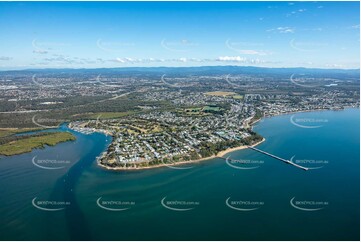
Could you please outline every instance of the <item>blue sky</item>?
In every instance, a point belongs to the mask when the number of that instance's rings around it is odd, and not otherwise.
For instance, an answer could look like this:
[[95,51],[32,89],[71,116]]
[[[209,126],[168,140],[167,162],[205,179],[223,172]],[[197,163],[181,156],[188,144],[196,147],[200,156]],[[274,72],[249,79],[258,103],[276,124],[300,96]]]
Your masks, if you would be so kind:
[[278,67],[359,68],[360,24],[359,2],[0,2],[0,69],[49,68],[80,68],[150,66],[185,66],[230,65]]

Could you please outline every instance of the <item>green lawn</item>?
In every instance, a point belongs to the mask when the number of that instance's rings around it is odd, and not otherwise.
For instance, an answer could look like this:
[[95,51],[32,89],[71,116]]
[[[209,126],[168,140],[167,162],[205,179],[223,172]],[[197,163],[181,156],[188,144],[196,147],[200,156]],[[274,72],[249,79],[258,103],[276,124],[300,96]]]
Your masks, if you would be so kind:
[[209,106],[205,106],[203,109],[203,111],[220,111],[221,108],[219,107]]
[[135,111],[129,111],[125,112],[107,112],[95,113],[89,116],[89,118],[94,119],[98,118],[99,117],[101,119],[114,119],[119,118],[130,115],[135,113]]
[[237,95],[233,96],[234,99],[238,99],[241,100],[245,97],[242,95]]
[[216,96],[232,96],[238,94],[234,92],[220,91],[214,91],[212,92],[206,92],[205,95]]

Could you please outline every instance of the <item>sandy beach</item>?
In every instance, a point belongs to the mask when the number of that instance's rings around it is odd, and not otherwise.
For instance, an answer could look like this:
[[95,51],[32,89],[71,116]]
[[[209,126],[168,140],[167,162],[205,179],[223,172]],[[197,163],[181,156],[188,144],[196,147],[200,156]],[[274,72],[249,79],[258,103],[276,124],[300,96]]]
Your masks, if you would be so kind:
[[[178,162],[174,164],[165,164],[165,163],[152,166],[133,168],[135,167],[130,167],[126,168],[122,167],[109,167],[99,163],[101,162],[97,162],[99,166],[105,169],[110,170],[120,171],[129,170],[137,170],[150,169],[162,167],[170,167],[176,169],[187,169],[186,167],[182,168],[180,167],[183,165],[196,163],[212,159],[221,157],[222,159],[226,154],[239,150],[246,149],[249,147],[245,146],[240,146],[238,147],[230,148],[220,152],[216,155],[195,160],[185,161]],[[254,126],[254,125],[264,118],[266,118],[283,115],[299,113],[302,113],[318,111],[327,111],[329,110],[321,109],[317,109],[315,110],[303,110],[291,112],[284,113],[270,116],[268,116],[258,119],[254,121],[250,124],[252,131]],[[252,146],[256,146],[265,141],[265,137],[262,140],[252,145]]]
[[[238,150],[246,149],[249,147],[247,146],[240,146],[238,147],[230,148],[226,150],[220,152],[215,156],[218,157],[222,157],[227,154]],[[250,146],[256,146],[260,144],[266,140],[264,137],[262,140]]]
[[[172,164],[167,164],[165,163],[151,166],[143,167],[136,167],[138,168],[132,167],[126,167],[128,168],[122,167],[111,167],[101,164],[98,159],[98,165],[103,168],[108,170],[121,171],[125,171],[149,169],[164,167],[169,167],[175,169],[187,169],[187,167],[181,167],[182,165],[198,163],[204,161],[216,158],[218,158],[222,157],[227,154],[238,150],[246,149],[249,147],[244,145],[238,147],[230,148],[220,152],[216,155],[211,155],[213,156],[197,159],[198,160],[183,161]],[[264,137],[262,140],[252,145],[252,147],[260,144],[266,140]]]

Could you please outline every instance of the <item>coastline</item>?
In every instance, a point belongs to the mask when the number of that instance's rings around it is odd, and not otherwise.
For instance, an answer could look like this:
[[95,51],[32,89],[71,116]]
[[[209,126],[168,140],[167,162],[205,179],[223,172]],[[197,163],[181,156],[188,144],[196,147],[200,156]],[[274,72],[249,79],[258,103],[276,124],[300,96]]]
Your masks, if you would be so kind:
[[77,140],[75,136],[69,132],[53,132],[55,133],[50,133],[44,136],[31,136],[24,139],[17,140],[6,143],[0,146],[0,156],[12,156],[19,155],[31,152],[36,149],[42,149],[48,146],[55,146],[61,143]]
[[[275,115],[263,116],[263,118],[269,118],[278,116],[294,114],[301,113],[317,112],[330,111],[342,111],[347,109],[356,108],[361,108],[359,107],[347,106],[342,109],[321,109],[303,110],[295,111],[283,113],[277,114]],[[261,120],[262,118],[258,120],[255,122],[251,124],[253,125],[255,123]]]
[[[223,151],[221,151],[215,156],[218,157],[222,157],[227,154],[235,151],[240,150],[246,149],[249,147],[247,146],[240,146],[238,147],[230,148]],[[267,140],[264,138],[262,138],[262,140],[256,143],[251,145],[253,147],[258,145],[262,143]]]
[[[120,171],[132,171],[149,169],[165,167],[170,167],[174,169],[182,169],[181,167],[183,165],[197,163],[208,160],[218,158],[224,158],[223,156],[229,153],[239,150],[247,149],[248,147],[243,145],[243,146],[236,147],[232,148],[229,148],[223,151],[218,152],[217,155],[213,155],[209,157],[206,157],[195,160],[185,161],[178,162],[174,164],[166,164],[164,163],[151,166],[141,167],[130,167],[126,168],[122,167],[111,167],[101,164],[100,163],[98,158],[97,160],[97,165],[102,168],[107,170]],[[360,108],[358,107],[354,107],[350,106],[352,107],[345,107],[344,109],[340,110],[322,109],[306,110],[302,110],[284,113],[279,114],[270,116],[264,116],[254,121],[250,124],[251,128],[252,131],[254,126],[254,125],[261,121],[262,119],[274,117],[278,116],[287,115],[298,113],[316,112],[323,111],[341,111],[350,108]],[[255,144],[251,145],[253,147],[258,145],[267,140],[263,137],[263,139]],[[183,168],[183,169],[187,169],[188,168]]]
[[[99,158],[97,161],[98,166],[99,166],[107,170],[120,171],[125,171],[140,170],[157,168],[164,167],[168,167],[176,169],[181,169],[183,168],[177,166],[188,164],[198,163],[204,161],[217,158],[223,158],[223,156],[229,153],[240,150],[246,149],[249,147],[245,145],[226,149],[217,153],[217,155],[213,155],[208,157],[201,158],[196,160],[184,161],[179,162],[172,164],[168,164],[164,163],[151,166],[141,167],[126,167],[128,168],[122,167],[111,167],[104,165],[99,162]],[[250,146],[252,146],[252,147],[256,146],[260,144],[266,140],[264,137],[262,140]],[[188,168],[184,168],[182,169],[186,169]]]

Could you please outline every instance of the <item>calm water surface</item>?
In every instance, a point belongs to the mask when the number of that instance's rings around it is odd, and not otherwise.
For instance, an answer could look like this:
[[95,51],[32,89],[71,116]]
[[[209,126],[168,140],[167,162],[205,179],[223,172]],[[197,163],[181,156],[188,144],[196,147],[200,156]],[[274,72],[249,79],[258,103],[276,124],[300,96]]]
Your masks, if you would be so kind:
[[[265,119],[256,125],[255,130],[267,139],[258,148],[314,169],[304,171],[251,150],[241,150],[229,154],[230,158],[244,162],[229,162],[234,168],[221,159],[214,159],[180,169],[165,168],[126,172],[107,171],[97,167],[95,159],[111,141],[110,137],[100,134],[85,135],[74,132],[78,140],[39,150],[26,154],[0,158],[0,197],[1,209],[0,232],[2,240],[75,240],[273,240],[359,240],[359,208],[360,150],[359,109],[348,109],[343,111],[329,111],[291,114]],[[63,160],[69,161],[64,168],[55,170],[41,169],[31,162],[40,159]],[[38,201],[60,201],[67,202],[60,211],[44,211],[31,205],[34,198]],[[161,200],[166,205],[179,210],[172,210],[162,205]],[[56,208],[52,204],[42,205],[46,208]]]

